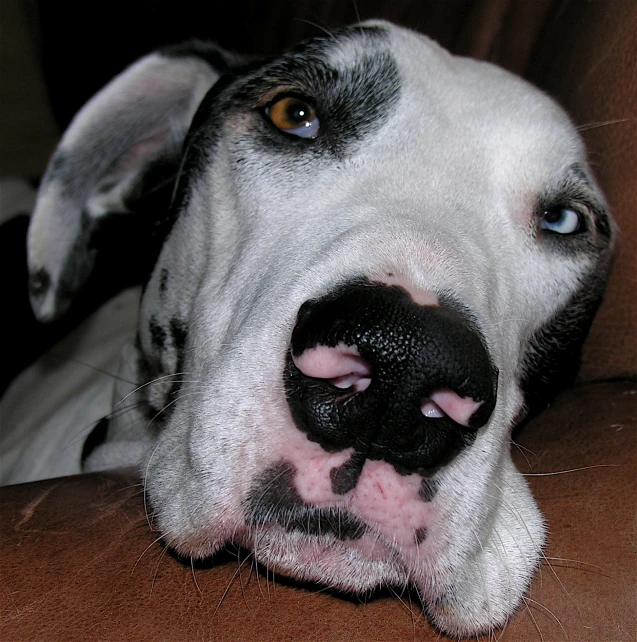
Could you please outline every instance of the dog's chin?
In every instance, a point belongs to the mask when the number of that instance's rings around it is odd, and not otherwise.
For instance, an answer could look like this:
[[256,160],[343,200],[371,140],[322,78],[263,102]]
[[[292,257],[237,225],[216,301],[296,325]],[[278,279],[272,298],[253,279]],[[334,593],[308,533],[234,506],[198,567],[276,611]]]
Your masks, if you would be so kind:
[[238,543],[252,551],[256,561],[266,567],[300,581],[316,582],[337,590],[350,593],[365,594],[383,585],[404,586],[408,581],[409,575],[399,555],[375,534],[367,533],[356,539],[342,540],[330,534],[320,535],[308,535],[299,531],[289,532],[277,523],[248,528],[241,538],[236,538]]
[[419,552],[392,545],[370,529],[354,539],[343,539],[331,534],[312,535],[296,530],[291,531],[276,523],[237,527],[230,539],[201,540],[179,547],[178,552],[187,557],[205,558],[232,542],[248,551],[255,562],[269,571],[303,582],[317,583],[344,593],[365,596],[382,587],[389,587],[400,592],[415,587],[423,607],[433,625],[443,633],[460,638],[492,632],[504,626],[521,601],[539,558],[539,550],[527,557],[524,571],[512,573],[501,552],[487,543],[476,556],[483,559],[470,559],[458,564],[441,563],[436,559],[423,559]]

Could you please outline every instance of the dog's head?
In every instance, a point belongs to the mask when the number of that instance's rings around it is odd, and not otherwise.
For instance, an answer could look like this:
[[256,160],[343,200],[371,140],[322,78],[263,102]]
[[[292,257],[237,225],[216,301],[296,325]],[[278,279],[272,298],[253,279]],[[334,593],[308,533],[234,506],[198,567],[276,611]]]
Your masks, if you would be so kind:
[[[575,376],[580,349],[602,295],[610,260],[613,226],[587,165],[580,140],[565,114],[543,93],[490,64],[452,56],[423,36],[385,23],[366,23],[307,43],[274,60],[239,68],[239,60],[198,43],[153,54],[125,71],[84,108],[66,133],[45,177],[29,236],[33,307],[42,319],[60,315],[91,270],[94,240],[109,212],[149,218],[148,244],[157,243],[156,260],[142,297],[138,338],[125,363],[126,378],[138,382],[136,424],[112,425],[105,451],[114,463],[143,455],[142,469],[155,523],[169,545],[185,556],[206,557],[232,541],[250,548],[258,561],[297,578],[316,580],[344,590],[365,591],[382,584],[416,586],[433,621],[444,631],[462,636],[503,624],[519,602],[539,561],[545,533],[542,518],[510,455],[510,431],[523,417],[542,408]],[[163,183],[172,195],[144,205]]]

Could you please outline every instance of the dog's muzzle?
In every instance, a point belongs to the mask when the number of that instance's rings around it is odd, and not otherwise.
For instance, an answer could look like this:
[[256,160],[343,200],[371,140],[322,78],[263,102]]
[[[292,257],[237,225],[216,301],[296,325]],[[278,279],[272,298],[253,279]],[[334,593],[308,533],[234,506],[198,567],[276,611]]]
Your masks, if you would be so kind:
[[[466,314],[455,306],[416,304],[404,288],[359,282],[342,287],[328,297],[304,303],[299,311],[284,375],[288,403],[296,426],[330,453],[353,447],[359,473],[366,459],[386,461],[402,474],[417,472],[427,473],[446,463],[475,439],[478,429],[486,424],[496,404],[497,373],[480,334]],[[358,475],[348,470],[347,478],[334,484],[344,493],[355,486]]]

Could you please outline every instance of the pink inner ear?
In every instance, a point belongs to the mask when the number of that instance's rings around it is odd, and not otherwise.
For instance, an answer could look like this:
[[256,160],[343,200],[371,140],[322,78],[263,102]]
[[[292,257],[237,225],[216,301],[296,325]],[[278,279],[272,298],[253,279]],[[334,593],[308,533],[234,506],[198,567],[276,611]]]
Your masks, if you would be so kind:
[[306,350],[299,356],[293,356],[293,360],[297,368],[308,377],[324,379],[328,380],[336,387],[345,389],[354,386],[358,392],[364,390],[371,384],[371,367],[360,355],[355,346],[348,346],[341,342],[335,347],[320,345]]
[[151,158],[164,143],[168,133],[167,131],[162,131],[152,137],[142,140],[131,147],[114,165],[109,171],[109,174],[117,176],[137,169]]

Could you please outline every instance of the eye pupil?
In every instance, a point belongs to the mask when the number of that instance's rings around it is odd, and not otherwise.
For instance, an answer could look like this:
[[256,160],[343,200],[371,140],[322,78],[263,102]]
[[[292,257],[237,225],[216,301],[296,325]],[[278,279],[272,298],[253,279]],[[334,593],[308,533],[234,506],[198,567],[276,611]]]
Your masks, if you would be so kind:
[[554,224],[558,222],[564,218],[564,208],[552,208],[554,209],[547,210],[544,215],[544,220],[548,223]]
[[300,102],[290,102],[286,110],[288,119],[292,122],[300,125],[307,121],[308,116],[309,112],[307,106]]

